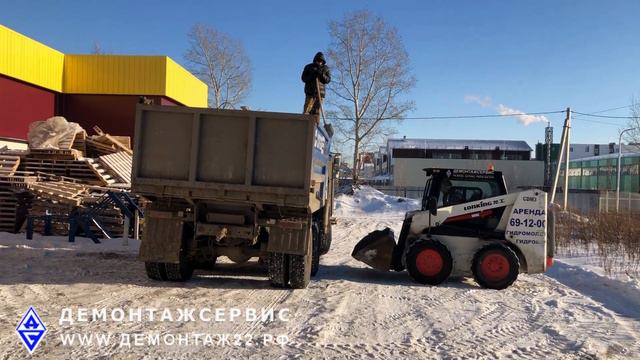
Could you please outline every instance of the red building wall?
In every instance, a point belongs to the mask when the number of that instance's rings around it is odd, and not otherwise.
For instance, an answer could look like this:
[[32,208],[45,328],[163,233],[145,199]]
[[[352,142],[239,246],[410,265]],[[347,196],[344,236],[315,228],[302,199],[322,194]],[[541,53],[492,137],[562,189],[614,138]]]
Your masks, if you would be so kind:
[[21,139],[27,139],[28,127],[31,122],[41,120],[45,120],[55,114],[56,102],[56,93],[51,91],[27,84],[11,78],[0,75],[0,136],[5,137],[11,137]]
[[[130,136],[133,138],[134,133],[135,115],[135,109],[140,97],[131,95],[96,95],[74,94],[63,94],[61,104],[60,114],[70,121],[79,123],[89,134],[93,134],[92,128],[97,125],[104,131],[113,135],[122,136]],[[168,105],[180,105],[173,100],[159,96],[145,96],[149,99],[153,100],[153,104]]]

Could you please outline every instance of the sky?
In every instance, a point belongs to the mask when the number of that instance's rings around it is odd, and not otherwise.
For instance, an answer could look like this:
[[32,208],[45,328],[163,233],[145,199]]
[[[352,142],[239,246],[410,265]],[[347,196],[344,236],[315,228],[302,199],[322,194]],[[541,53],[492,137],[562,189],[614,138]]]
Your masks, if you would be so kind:
[[[227,33],[241,42],[252,62],[252,89],[244,104],[253,109],[283,112],[301,112],[304,98],[300,72],[317,51],[325,51],[329,44],[328,21],[341,19],[348,12],[367,9],[397,29],[408,53],[417,84],[404,98],[415,101],[416,108],[407,117],[495,114],[499,113],[560,111],[570,107],[574,111],[612,116],[629,116],[629,107],[601,113],[607,109],[629,106],[632,96],[640,97],[640,1],[575,1],[555,0],[517,1],[365,1],[361,0],[297,1],[129,1],[111,0],[59,1],[0,1],[0,23],[65,53],[90,53],[97,42],[103,50],[115,54],[166,55],[184,65],[184,56],[189,46],[187,35],[194,23],[202,23]],[[405,120],[398,126],[397,137],[458,139],[525,140],[534,149],[536,142],[544,142],[545,119],[554,126],[555,140],[559,141],[564,114],[550,114],[545,117],[437,120]],[[625,127],[627,120],[577,116],[573,118],[572,143],[617,143],[619,130]]]

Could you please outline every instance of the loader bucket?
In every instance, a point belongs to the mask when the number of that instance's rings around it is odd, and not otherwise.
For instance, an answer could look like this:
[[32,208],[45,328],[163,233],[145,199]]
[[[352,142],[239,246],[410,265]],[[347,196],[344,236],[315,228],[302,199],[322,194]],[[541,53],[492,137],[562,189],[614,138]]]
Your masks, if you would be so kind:
[[357,243],[352,253],[352,257],[366,264],[375,269],[383,271],[389,271],[391,268],[394,249],[396,245],[393,232],[390,228],[386,228],[383,230],[377,230],[370,233]]

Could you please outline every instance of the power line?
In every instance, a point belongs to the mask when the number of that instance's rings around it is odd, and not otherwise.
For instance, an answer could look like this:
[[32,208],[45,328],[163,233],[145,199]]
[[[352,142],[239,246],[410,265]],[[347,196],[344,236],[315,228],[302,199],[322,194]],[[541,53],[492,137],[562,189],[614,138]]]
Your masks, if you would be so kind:
[[594,117],[603,118],[622,119],[634,119],[634,117],[628,116],[615,116],[601,115],[597,115],[594,113],[589,114],[587,113],[583,113],[575,111],[572,111],[572,113],[577,114],[584,116]]
[[[426,116],[414,117],[392,118],[388,118],[384,120],[433,120],[456,119],[462,119],[485,118],[507,117],[520,116],[525,116],[529,115],[533,116],[538,115],[544,115],[561,113],[565,113],[565,110],[558,110],[560,111],[537,112],[523,113],[501,114],[474,115],[466,115],[444,116]],[[352,118],[332,117],[327,117],[333,120],[352,120]],[[375,118],[362,118],[360,119],[370,120]]]
[[[589,112],[590,115],[603,113],[606,112],[628,108],[632,107],[634,105],[626,105],[624,106],[618,107],[602,110],[593,112]],[[582,115],[580,115],[575,116],[578,117]]]
[[572,120],[582,121],[594,123],[609,125],[616,126],[622,126],[622,124],[595,120],[573,117]]

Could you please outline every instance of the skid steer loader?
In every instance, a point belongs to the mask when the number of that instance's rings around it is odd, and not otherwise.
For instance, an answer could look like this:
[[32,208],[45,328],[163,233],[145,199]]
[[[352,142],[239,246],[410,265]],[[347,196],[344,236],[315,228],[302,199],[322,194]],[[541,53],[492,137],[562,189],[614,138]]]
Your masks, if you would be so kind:
[[502,173],[498,171],[429,168],[425,170],[427,179],[420,210],[406,212],[397,245],[392,230],[388,228],[370,233],[357,244],[352,253],[353,257],[376,269],[384,271],[402,271],[406,269],[411,277],[419,283],[434,285],[441,283],[451,276],[456,277],[473,276],[477,283],[485,288],[505,289],[517,279],[519,273],[542,273],[553,263],[555,223],[553,212],[547,210],[547,194],[540,190],[530,190],[508,194]]

